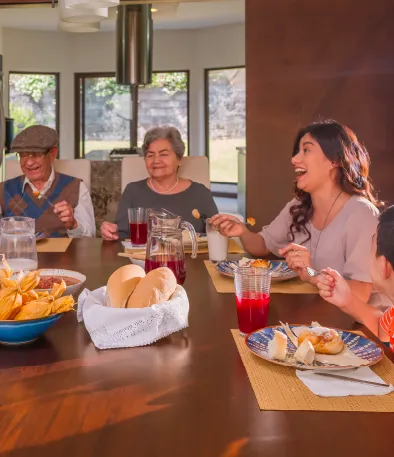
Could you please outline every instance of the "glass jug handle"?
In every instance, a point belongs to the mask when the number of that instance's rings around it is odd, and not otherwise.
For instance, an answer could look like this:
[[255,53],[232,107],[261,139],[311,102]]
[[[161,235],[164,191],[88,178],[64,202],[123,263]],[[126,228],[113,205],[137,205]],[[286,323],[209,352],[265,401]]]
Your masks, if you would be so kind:
[[191,258],[193,258],[193,259],[197,257],[198,245],[196,233],[194,227],[189,222],[183,221],[182,221],[180,225],[181,228],[187,230],[189,233],[191,238],[192,244],[192,251]]

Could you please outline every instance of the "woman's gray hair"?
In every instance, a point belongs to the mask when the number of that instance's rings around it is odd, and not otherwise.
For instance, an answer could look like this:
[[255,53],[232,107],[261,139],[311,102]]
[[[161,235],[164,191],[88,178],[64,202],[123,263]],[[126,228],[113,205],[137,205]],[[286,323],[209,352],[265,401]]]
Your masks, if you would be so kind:
[[182,159],[185,152],[185,145],[181,137],[179,130],[174,127],[170,126],[162,126],[153,128],[146,132],[143,143],[142,148],[143,153],[144,157],[145,157],[150,146],[154,141],[163,139],[169,141],[173,150],[178,158],[178,159]]

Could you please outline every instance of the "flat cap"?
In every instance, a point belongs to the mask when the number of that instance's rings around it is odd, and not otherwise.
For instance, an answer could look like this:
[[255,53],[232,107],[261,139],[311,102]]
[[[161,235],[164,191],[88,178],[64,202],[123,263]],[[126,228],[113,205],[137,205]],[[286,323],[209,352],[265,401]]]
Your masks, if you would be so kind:
[[46,126],[40,125],[34,125],[25,129],[15,136],[11,144],[11,152],[28,152],[33,153],[48,152],[52,148],[58,145],[58,136],[55,130]]

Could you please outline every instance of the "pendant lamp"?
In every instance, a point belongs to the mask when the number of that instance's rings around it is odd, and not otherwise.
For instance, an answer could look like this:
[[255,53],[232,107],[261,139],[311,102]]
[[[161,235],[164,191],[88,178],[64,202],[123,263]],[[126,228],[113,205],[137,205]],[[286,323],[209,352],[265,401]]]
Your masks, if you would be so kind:
[[76,33],[83,33],[96,32],[100,30],[100,24],[99,22],[87,23],[76,23],[66,22],[59,20],[58,23],[58,30],[67,32]]
[[115,7],[119,5],[120,1],[118,0],[65,0],[65,6],[67,9],[88,10],[95,8],[104,8]]
[[59,18],[61,22],[79,23],[83,23],[87,24],[100,22],[108,18],[108,8],[94,8],[86,10],[69,9],[65,7],[65,0],[59,0],[59,7],[60,11]]

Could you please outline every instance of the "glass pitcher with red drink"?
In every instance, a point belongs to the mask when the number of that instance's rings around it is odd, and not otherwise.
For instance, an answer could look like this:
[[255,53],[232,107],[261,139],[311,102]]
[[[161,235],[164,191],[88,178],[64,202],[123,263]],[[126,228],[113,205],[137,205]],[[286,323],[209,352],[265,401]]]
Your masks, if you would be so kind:
[[192,258],[196,258],[197,254],[197,239],[195,231],[193,227],[190,223],[184,221],[178,216],[164,209],[148,209],[148,234],[146,252],[145,270],[147,273],[152,270],[161,267],[168,267],[173,271],[177,279],[178,284],[183,284],[186,277],[185,257],[183,244],[182,231],[187,230],[190,235],[192,243]]

